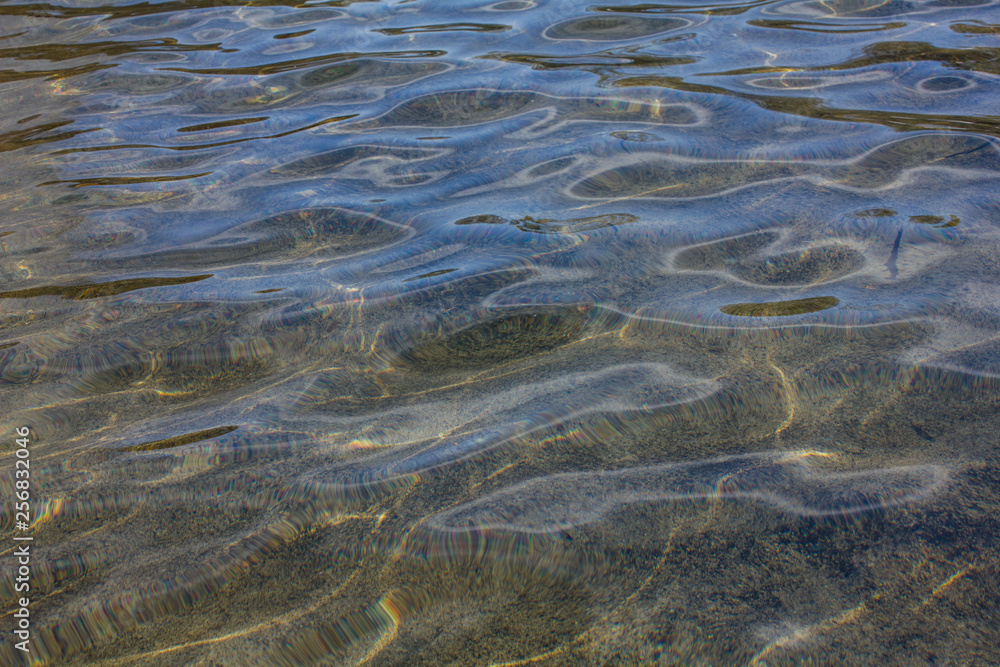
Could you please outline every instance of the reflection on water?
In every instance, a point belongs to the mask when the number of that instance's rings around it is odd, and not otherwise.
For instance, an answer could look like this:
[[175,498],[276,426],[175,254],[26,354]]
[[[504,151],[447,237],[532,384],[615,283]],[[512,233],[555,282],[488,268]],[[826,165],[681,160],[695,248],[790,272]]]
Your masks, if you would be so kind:
[[[73,665],[1000,664],[999,522],[1000,278],[998,243],[1000,5],[990,0],[771,0],[591,5],[565,0],[361,2],[30,2],[3,0],[0,34],[0,370],[5,488],[14,488],[14,428],[31,427],[31,653],[1,644],[4,664]],[[14,501],[2,506],[6,561],[13,564]],[[6,611],[18,606],[13,576],[0,581]]]

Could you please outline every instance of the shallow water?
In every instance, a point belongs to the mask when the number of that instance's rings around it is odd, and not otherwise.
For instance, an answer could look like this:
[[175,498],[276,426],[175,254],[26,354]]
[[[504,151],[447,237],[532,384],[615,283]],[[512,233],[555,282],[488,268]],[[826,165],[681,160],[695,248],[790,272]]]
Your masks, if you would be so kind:
[[[1000,133],[1000,6],[993,0],[779,0],[590,5],[566,0],[334,2],[26,2],[0,1],[0,395],[4,489],[15,483],[15,427],[31,427],[31,528],[17,530],[12,494],[2,506],[4,571],[15,572],[14,536],[32,536],[30,657],[5,629],[3,662],[48,665],[585,665],[1000,664],[1000,449]],[[8,627],[19,599],[12,573],[0,583]]]

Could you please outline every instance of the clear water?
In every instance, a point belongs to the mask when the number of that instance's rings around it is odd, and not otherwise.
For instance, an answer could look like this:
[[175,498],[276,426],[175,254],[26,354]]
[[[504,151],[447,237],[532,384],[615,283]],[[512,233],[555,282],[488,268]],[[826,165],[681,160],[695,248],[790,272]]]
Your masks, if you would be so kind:
[[[692,0],[675,4],[553,0],[352,2],[0,1],[0,396],[4,489],[14,484],[14,428],[31,427],[33,542],[30,657],[4,632],[5,665],[818,665],[999,663],[1000,353],[1000,5],[990,0]],[[14,501],[5,492],[2,600],[9,621],[14,608]]]

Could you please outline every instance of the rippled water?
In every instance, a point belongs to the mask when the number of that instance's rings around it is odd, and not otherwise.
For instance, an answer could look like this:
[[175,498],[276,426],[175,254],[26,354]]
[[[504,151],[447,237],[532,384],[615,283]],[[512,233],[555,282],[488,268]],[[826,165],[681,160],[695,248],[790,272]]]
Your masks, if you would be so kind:
[[[9,454],[17,426],[32,429],[31,659],[3,640],[4,662],[55,665],[999,664],[1000,402],[1000,6],[993,0],[774,0],[625,4],[556,0],[359,2],[7,0],[0,2],[0,272],[0,414]],[[14,506],[9,493],[2,508],[5,571],[13,573]],[[0,586],[9,625],[18,595],[7,575]],[[14,455],[3,460],[4,489],[15,481]]]

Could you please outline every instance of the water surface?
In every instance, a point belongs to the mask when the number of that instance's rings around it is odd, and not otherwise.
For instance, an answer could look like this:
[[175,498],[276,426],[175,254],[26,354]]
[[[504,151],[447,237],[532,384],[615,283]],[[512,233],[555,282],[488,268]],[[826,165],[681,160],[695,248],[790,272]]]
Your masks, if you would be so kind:
[[[4,640],[4,663],[48,665],[584,665],[1000,664],[998,553],[1000,490],[1000,204],[1000,8],[994,0],[694,0],[680,4],[553,0],[38,2],[1,0],[0,13],[0,419],[10,455],[16,426],[32,428],[32,638],[30,659]],[[8,576],[0,584],[9,624],[18,597]],[[6,545],[16,533],[13,501],[1,507]],[[16,477],[11,454],[0,472],[8,490]]]

